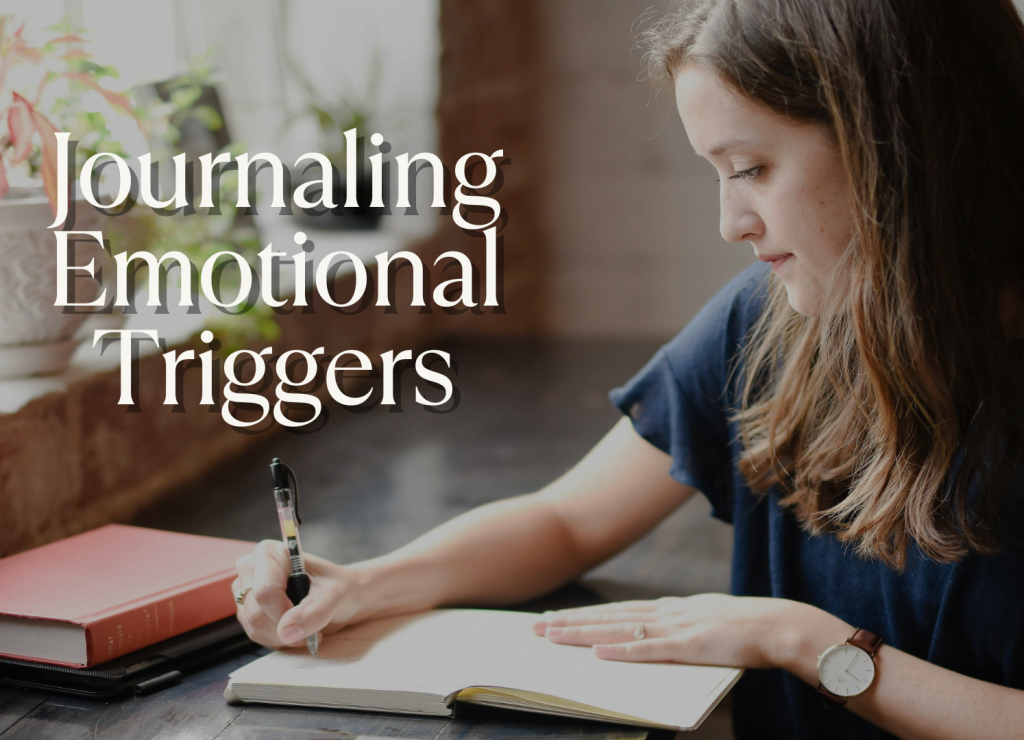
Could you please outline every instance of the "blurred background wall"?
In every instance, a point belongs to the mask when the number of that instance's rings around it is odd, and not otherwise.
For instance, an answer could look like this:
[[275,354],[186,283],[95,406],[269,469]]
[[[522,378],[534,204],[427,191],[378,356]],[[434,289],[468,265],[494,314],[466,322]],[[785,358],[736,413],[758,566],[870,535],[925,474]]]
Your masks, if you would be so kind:
[[[533,16],[521,56],[536,64],[538,99],[534,145],[539,168],[530,185],[538,202],[537,226],[543,238],[543,274],[533,274],[532,300],[543,308],[541,321],[528,324],[556,337],[670,337],[734,274],[753,259],[748,247],[724,243],[717,231],[717,188],[712,168],[692,152],[676,112],[671,89],[656,90],[640,79],[643,62],[633,40],[643,14],[661,11],[648,0],[550,0],[520,4],[519,13]],[[270,150],[287,161],[318,147],[316,124],[309,118],[289,124],[287,116],[304,102],[287,68],[288,55],[323,95],[373,101],[377,127],[399,152],[439,151],[437,109],[440,84],[440,0],[146,0],[0,0],[0,12],[13,12],[32,29],[53,24],[66,12],[86,26],[96,54],[122,71],[119,84],[134,85],[168,78],[187,70],[190,60],[207,54],[214,65],[232,134],[252,152]],[[496,2],[452,3],[448,5],[471,24],[473,11],[485,16]],[[420,219],[389,218],[383,228],[398,231],[432,229]],[[123,141],[139,139],[128,120],[111,120]],[[511,141],[503,143],[515,169],[520,152]],[[379,63],[379,82],[370,89],[373,59]],[[511,219],[533,217],[510,211]],[[533,248],[509,242],[508,249]],[[494,35],[483,44],[501,42]]]
[[549,0],[538,4],[542,34],[538,48],[543,57],[541,140],[545,161],[543,222],[550,249],[550,331],[557,336],[666,338],[675,334],[726,281],[754,259],[750,247],[726,243],[718,233],[718,192],[713,167],[693,153],[677,114],[671,89],[654,90],[649,82],[641,80],[642,52],[633,46],[642,15],[657,14],[664,8],[647,0]]
[[[557,337],[668,337],[674,334],[725,281],[753,259],[747,246],[725,244],[718,234],[716,185],[711,167],[691,152],[668,89],[657,92],[641,77],[643,60],[633,41],[642,15],[663,9],[649,0],[547,0],[518,3],[518,13],[532,16],[521,57],[537,64],[539,100],[535,137],[540,170],[529,186],[538,192],[538,226],[543,239],[543,274],[533,274],[533,300],[543,307],[543,321],[528,324]],[[83,0],[0,0],[0,13],[13,13],[33,30],[48,26],[67,13],[85,25],[104,61],[118,67],[127,86],[167,78],[186,70],[190,58],[209,53],[217,68],[230,125],[252,151],[267,148],[287,158],[316,147],[315,125],[309,120],[286,127],[287,111],[300,103],[285,76],[284,54],[290,54],[323,93],[366,97],[371,60],[378,53],[382,70],[376,95],[380,127],[399,152],[438,151],[437,109],[440,84],[440,0]],[[487,14],[493,0],[474,3],[448,2],[454,15]],[[391,218],[385,229],[425,228],[409,219]],[[128,121],[112,121],[126,141],[134,136]],[[507,155],[522,156],[509,141]]]

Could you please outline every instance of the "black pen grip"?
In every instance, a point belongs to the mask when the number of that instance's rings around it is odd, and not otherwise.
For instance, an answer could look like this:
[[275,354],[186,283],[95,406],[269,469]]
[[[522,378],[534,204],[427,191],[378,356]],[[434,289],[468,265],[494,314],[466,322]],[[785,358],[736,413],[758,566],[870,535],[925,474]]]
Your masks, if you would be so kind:
[[308,575],[304,573],[289,576],[286,588],[286,594],[290,600],[294,605],[298,605],[308,594],[310,590],[310,580]]

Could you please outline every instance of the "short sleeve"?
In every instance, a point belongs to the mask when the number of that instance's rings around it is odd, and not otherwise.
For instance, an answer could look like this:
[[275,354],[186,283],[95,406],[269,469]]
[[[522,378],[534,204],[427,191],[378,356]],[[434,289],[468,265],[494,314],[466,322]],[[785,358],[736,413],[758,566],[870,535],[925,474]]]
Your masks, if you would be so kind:
[[734,457],[738,454],[738,442],[730,432],[730,417],[735,409],[736,389],[741,375],[741,354],[747,335],[764,308],[769,271],[765,265],[758,263],[745,270],[720,291],[676,337],[660,349],[641,371],[626,384],[610,393],[611,401],[631,419],[635,429],[642,437],[672,457],[670,473],[678,482],[699,489],[711,502],[714,516],[732,522],[732,504]]

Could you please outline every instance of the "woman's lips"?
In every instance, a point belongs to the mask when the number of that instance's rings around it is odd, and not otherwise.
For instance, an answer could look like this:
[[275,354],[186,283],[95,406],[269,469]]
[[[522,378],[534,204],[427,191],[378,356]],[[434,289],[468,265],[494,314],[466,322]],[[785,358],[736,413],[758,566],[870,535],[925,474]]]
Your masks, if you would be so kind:
[[779,268],[793,256],[791,253],[782,253],[784,254],[768,255],[757,254],[757,258],[761,261],[771,263],[771,268],[773,272],[777,272]]

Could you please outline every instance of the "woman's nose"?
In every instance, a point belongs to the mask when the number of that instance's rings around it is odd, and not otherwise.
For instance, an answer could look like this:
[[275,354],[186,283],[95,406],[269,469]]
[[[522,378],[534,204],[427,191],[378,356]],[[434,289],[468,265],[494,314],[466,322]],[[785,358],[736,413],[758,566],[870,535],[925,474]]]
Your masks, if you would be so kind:
[[764,223],[758,214],[741,203],[724,198],[721,201],[720,232],[724,240],[734,243],[738,243],[759,238],[764,234]]

